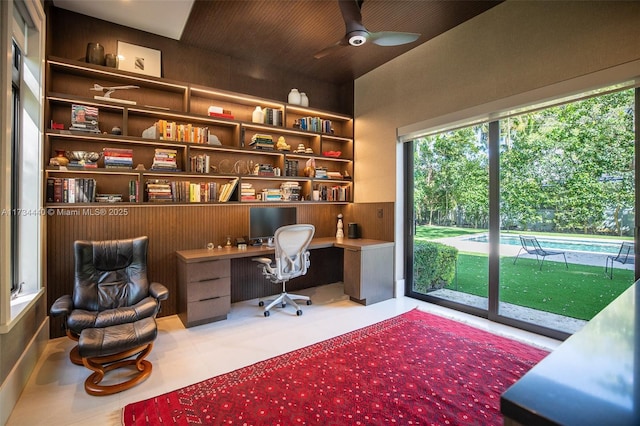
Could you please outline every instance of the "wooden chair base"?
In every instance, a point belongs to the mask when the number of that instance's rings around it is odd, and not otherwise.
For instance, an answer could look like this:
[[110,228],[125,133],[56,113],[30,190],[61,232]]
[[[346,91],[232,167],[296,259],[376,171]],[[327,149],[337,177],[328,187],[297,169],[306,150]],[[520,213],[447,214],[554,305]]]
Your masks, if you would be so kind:
[[[94,372],[85,381],[84,387],[88,394],[96,396],[102,396],[114,394],[128,389],[138,384],[143,381],[151,374],[152,368],[152,364],[148,361],[144,359],[151,351],[154,343],[150,343],[129,350],[108,356],[88,358],[82,358],[83,365]],[[127,366],[134,366],[138,373],[130,379],[113,385],[100,385],[107,372]],[[135,359],[126,359],[136,355]]]
[[[83,365],[82,358],[79,354],[79,349],[78,345],[77,345],[72,348],[72,349],[69,354],[69,356],[70,360],[73,364],[82,366]],[[79,340],[79,336],[75,333],[68,329],[67,328],[66,334],[70,339],[76,342],[80,341]]]

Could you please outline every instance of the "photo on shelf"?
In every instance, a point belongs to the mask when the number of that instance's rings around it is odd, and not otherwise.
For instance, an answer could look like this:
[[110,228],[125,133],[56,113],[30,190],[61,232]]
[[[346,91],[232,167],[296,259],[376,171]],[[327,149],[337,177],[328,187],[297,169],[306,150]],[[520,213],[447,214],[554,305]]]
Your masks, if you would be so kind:
[[99,112],[98,108],[85,105],[76,104],[72,104],[71,111],[71,125],[70,130],[74,130],[95,133],[101,133],[98,126],[99,122]]
[[119,40],[117,45],[118,61],[118,69],[147,75],[157,77],[161,77],[161,51],[128,43]]

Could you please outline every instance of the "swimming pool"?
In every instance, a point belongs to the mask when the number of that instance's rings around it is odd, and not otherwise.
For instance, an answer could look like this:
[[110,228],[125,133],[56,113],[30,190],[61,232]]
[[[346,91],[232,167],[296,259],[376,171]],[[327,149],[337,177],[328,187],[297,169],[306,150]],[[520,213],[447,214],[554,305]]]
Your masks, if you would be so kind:
[[[616,254],[619,252],[621,241],[612,241],[581,238],[571,238],[565,239],[541,237],[536,237],[542,248],[544,248],[595,253]],[[503,235],[500,236],[500,244],[521,246],[520,240],[518,235]],[[470,237],[463,239],[466,241],[481,242],[488,243],[488,234],[483,234]]]

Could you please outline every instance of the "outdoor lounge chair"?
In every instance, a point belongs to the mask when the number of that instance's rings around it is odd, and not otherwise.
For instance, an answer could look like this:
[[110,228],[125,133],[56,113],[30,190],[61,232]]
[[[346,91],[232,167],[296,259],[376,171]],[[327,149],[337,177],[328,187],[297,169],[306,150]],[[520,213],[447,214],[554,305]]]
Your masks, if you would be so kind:
[[[608,274],[610,279],[613,279],[613,265],[614,261],[623,264],[635,264],[635,257],[634,242],[623,242],[621,246],[617,255],[613,256],[614,255],[607,256],[605,266],[605,274]],[[609,268],[609,262],[611,262],[611,266]]]
[[519,235],[522,247],[520,249],[514,260],[514,265],[519,257],[523,250],[527,253],[531,255],[535,255],[537,261],[539,265],[540,270],[544,261],[545,257],[555,255],[561,255],[563,256],[566,268],[568,269],[568,265],[564,251],[552,251],[542,248],[537,240],[537,238],[533,236],[527,236]]

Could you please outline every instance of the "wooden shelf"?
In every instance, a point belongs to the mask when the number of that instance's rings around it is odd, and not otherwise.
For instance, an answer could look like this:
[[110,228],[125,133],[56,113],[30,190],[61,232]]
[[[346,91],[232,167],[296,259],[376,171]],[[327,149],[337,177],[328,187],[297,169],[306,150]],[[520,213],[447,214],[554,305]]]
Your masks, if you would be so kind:
[[[144,194],[145,182],[150,179],[163,179],[169,181],[183,181],[192,180],[222,184],[230,179],[249,182],[261,189],[288,181],[297,181],[303,189],[303,197],[310,198],[313,187],[318,185],[344,187],[349,196],[348,202],[353,201],[353,184],[352,180],[320,179],[303,176],[285,176],[285,166],[296,166],[300,174],[307,160],[312,159],[330,171],[346,171],[353,176],[353,119],[348,116],[320,110],[289,105],[282,102],[153,77],[144,76],[111,68],[51,57],[47,62],[48,80],[45,113],[47,123],[55,122],[67,128],[71,126],[71,104],[91,105],[99,108],[99,124],[104,134],[94,134],[74,132],[67,130],[48,130],[45,134],[45,163],[60,150],[70,151],[79,150],[102,152],[104,148],[132,148],[134,169],[106,169],[102,160],[98,160],[99,168],[91,169],[46,167],[45,180],[51,177],[67,179],[96,179],[96,192],[121,193],[124,200],[128,195],[130,181],[135,181],[139,192],[137,201],[132,205],[181,205],[186,203],[148,202]],[[196,126],[218,137],[221,145],[174,140],[143,138],[141,133],[159,120],[174,122],[178,125]],[[313,150],[313,154],[294,153],[287,151],[251,149],[250,139],[257,134],[271,135],[275,144],[281,136],[295,150],[300,144]],[[330,121],[337,130],[335,134],[308,131],[293,127],[293,121],[312,116]],[[139,89],[117,91],[112,97],[135,102],[135,105],[92,98],[97,92],[90,90],[95,83],[107,87],[121,85],[138,85]],[[175,149],[178,171],[151,170],[157,150],[155,149]],[[284,126],[251,122],[251,113],[256,106],[280,111]],[[281,170],[282,176],[263,176],[248,174],[256,164],[265,164]],[[232,110],[233,118],[213,117],[206,114],[209,104]],[[205,157],[211,168],[210,173],[196,173],[192,166]],[[343,152],[339,158],[322,156],[322,152],[331,150]],[[237,188],[228,203],[240,203],[239,192]],[[118,126],[123,135],[105,133]],[[143,170],[135,169],[140,163],[144,166]]]

